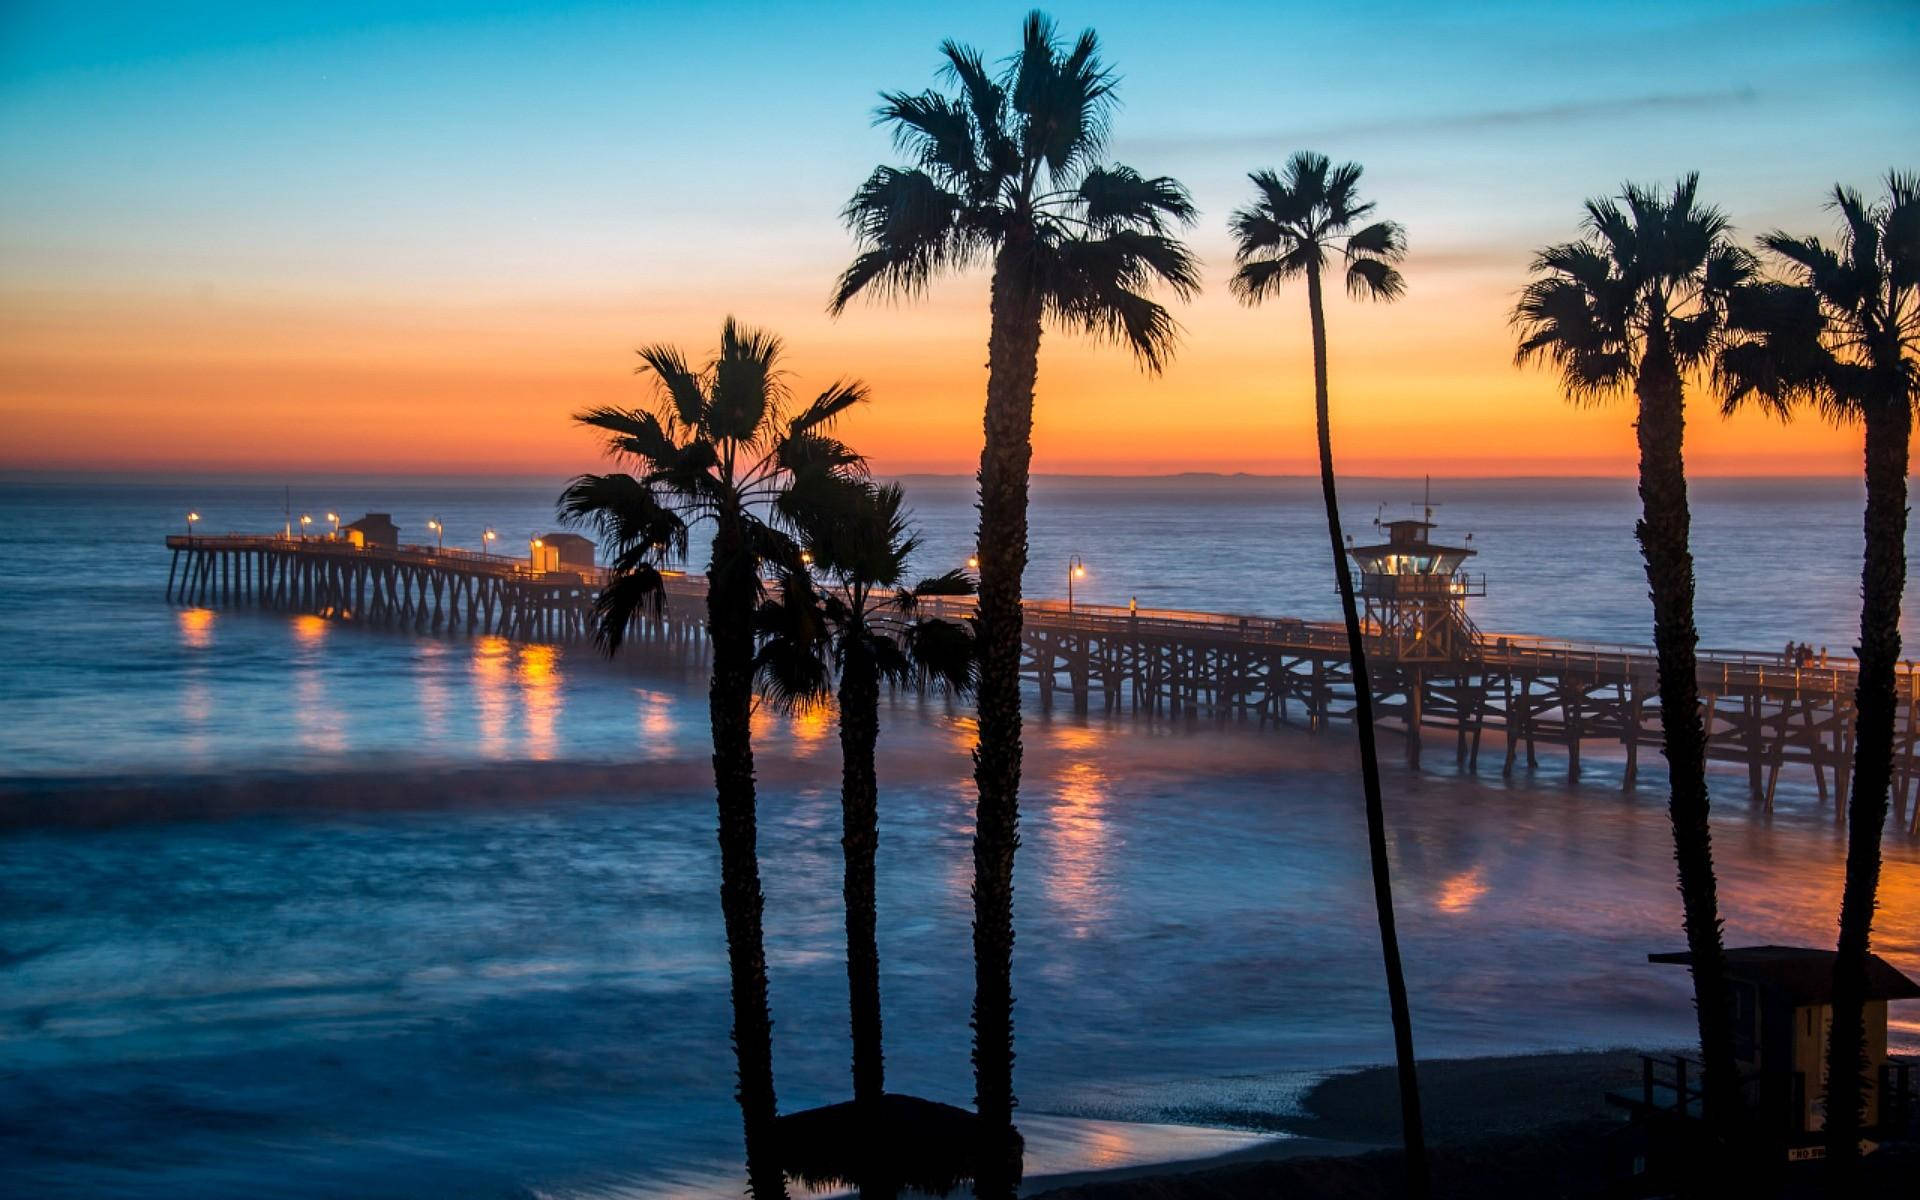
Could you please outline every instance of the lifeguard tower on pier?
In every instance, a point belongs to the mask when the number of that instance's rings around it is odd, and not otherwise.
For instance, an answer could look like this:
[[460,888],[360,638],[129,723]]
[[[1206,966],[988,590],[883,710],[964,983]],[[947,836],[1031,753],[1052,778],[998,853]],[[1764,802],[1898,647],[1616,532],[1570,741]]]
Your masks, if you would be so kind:
[[1479,631],[1466,612],[1465,600],[1486,594],[1484,576],[1475,577],[1464,571],[1464,563],[1477,552],[1469,546],[1448,546],[1430,540],[1432,509],[1430,501],[1423,507],[1424,519],[1375,520],[1387,540],[1376,544],[1347,547],[1359,571],[1355,589],[1364,607],[1363,622],[1385,654],[1402,661],[1457,661],[1473,655]]

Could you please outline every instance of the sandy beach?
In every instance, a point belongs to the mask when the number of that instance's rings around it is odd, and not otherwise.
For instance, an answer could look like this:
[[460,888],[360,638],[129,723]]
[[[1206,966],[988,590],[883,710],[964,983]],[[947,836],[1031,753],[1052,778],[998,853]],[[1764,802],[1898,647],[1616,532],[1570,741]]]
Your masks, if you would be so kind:
[[[1609,1050],[1436,1060],[1420,1063],[1425,1128],[1432,1148],[1436,1197],[1595,1197],[1620,1195],[1628,1156],[1625,1114],[1605,1101],[1605,1093],[1639,1088],[1641,1050]],[[1297,1112],[1219,1111],[1221,1122],[1286,1135],[1213,1158],[1030,1180],[1023,1194],[1047,1200],[1216,1200],[1280,1196],[1333,1200],[1387,1200],[1402,1193],[1394,1069],[1387,1065],[1331,1074],[1305,1092]],[[1862,1197],[1910,1197],[1920,1176],[1920,1156],[1883,1151],[1869,1158]],[[1817,1165],[1773,1176],[1784,1196],[1818,1195],[1823,1186]]]

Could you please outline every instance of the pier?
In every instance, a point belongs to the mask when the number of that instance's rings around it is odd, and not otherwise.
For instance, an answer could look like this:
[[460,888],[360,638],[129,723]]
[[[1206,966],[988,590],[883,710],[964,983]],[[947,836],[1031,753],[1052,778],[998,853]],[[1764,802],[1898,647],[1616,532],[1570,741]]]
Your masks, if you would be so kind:
[[[1462,598],[1480,592],[1446,554],[1412,560],[1432,564],[1431,585],[1363,570],[1358,584],[1368,603],[1369,663],[1377,722],[1400,736],[1411,767],[1447,747],[1464,770],[1481,770],[1483,737],[1494,734],[1501,771],[1539,768],[1542,748],[1563,756],[1569,782],[1582,779],[1584,752],[1613,751],[1624,760],[1623,787],[1635,787],[1643,755],[1662,746],[1655,660],[1650,648],[1482,632],[1465,619]],[[1318,731],[1352,719],[1355,694],[1342,626],[1298,619],[1110,607],[1042,600],[1027,602],[1022,667],[1044,709],[1138,714]],[[592,605],[605,576],[600,569],[425,546],[361,546],[341,539],[231,534],[169,537],[168,600],[184,604],[291,611],[407,632],[565,643],[590,641]],[[1710,761],[1744,767],[1751,801],[1770,808],[1783,772],[1810,773],[1819,797],[1843,817],[1852,761],[1855,664],[1843,659],[1818,668],[1786,665],[1778,653],[1703,648],[1698,658]],[[704,577],[668,573],[665,610],[638,622],[630,637],[637,643],[699,647],[704,641]],[[1893,797],[1900,827],[1920,833],[1920,806],[1910,806],[1920,734],[1920,675],[1902,671]],[[1425,549],[1424,530],[1398,531],[1402,540],[1353,550],[1364,564],[1370,551]],[[959,619],[972,610],[966,602],[933,601],[926,611]]]

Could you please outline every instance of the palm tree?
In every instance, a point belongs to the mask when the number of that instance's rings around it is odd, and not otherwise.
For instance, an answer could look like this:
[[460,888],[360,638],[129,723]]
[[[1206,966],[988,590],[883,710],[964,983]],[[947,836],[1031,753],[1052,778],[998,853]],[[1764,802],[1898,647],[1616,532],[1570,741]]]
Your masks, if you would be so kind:
[[996,77],[978,52],[950,41],[941,47],[954,92],[884,93],[878,116],[914,165],[876,169],[844,209],[860,251],[838,281],[829,306],[836,314],[860,294],[919,296],[940,273],[992,262],[989,369],[980,473],[978,742],[974,758],[978,798],[974,855],[976,989],[972,1016],[977,1107],[990,1140],[976,1194],[1010,1198],[1021,1174],[1013,1115],[1012,879],[1018,827],[1021,726],[1018,671],[1034,387],[1042,327],[1046,321],[1126,345],[1149,371],[1159,371],[1172,351],[1177,329],[1168,311],[1147,294],[1156,280],[1186,298],[1199,286],[1195,262],[1170,230],[1194,219],[1186,190],[1170,178],[1148,178],[1125,166],[1100,164],[1116,87],[1090,30],[1067,47],[1048,18],[1036,12],[1025,19],[1021,49]]
[[1258,304],[1291,279],[1305,278],[1311,329],[1319,460],[1332,557],[1343,610],[1355,696],[1372,876],[1393,1025],[1410,1196],[1425,1197],[1430,1188],[1408,1003],[1395,926],[1369,670],[1339,514],[1330,427],[1322,276],[1336,250],[1344,260],[1346,291],[1355,298],[1391,302],[1404,292],[1404,280],[1396,265],[1405,257],[1405,232],[1395,221],[1367,221],[1375,205],[1360,200],[1357,187],[1363,168],[1350,162],[1334,168],[1325,155],[1303,151],[1292,156],[1282,174],[1263,169],[1250,176],[1258,192],[1254,203],[1231,216],[1238,265],[1230,285],[1244,303]]
[[1642,517],[1636,528],[1651,593],[1664,750],[1670,772],[1670,816],[1700,1032],[1705,1116],[1723,1135],[1731,1133],[1739,1105],[1730,1001],[1711,847],[1704,733],[1697,680],[1693,566],[1683,448],[1685,377],[1710,363],[1724,333],[1727,297],[1751,275],[1753,260],[1730,240],[1728,223],[1721,211],[1697,202],[1697,175],[1687,175],[1667,194],[1629,183],[1619,198],[1587,201],[1583,238],[1539,250],[1513,319],[1520,336],[1516,362],[1547,361],[1559,368],[1564,392],[1574,403],[1595,403],[1631,390],[1636,402]]
[[1889,173],[1887,198],[1871,205],[1855,190],[1835,186],[1829,206],[1842,216],[1838,247],[1774,231],[1759,240],[1781,263],[1789,280],[1742,289],[1735,294],[1731,317],[1739,338],[1721,354],[1719,368],[1727,412],[1753,401],[1785,418],[1795,403],[1811,403],[1829,420],[1863,425],[1866,497],[1856,704],[1856,746],[1849,806],[1849,839],[1835,963],[1831,1034],[1828,1047],[1826,1130],[1829,1160],[1840,1165],[1856,1160],[1867,1085],[1864,1004],[1866,967],[1881,864],[1880,844],[1889,807],[1904,578],[1909,448],[1920,361],[1920,176]]
[[[821,1122],[800,1122],[811,1129],[809,1161],[833,1164],[805,1175],[815,1185],[843,1180],[859,1184],[867,1197],[890,1196],[900,1187],[925,1185],[926,1177],[901,1175],[929,1159],[965,1158],[964,1145],[908,1155],[898,1143],[899,1104],[884,1112],[885,1094],[875,888],[878,792],[875,754],[879,730],[879,692],[882,684],[929,683],[961,694],[973,686],[974,650],[970,626],[920,614],[923,599],[973,594],[973,584],[958,570],[903,586],[908,561],[921,543],[911,530],[900,486],[863,484],[795,487],[782,502],[800,534],[811,569],[788,575],[780,596],[763,602],[758,616],[762,642],[756,660],[763,691],[787,707],[822,702],[837,690],[843,769],[842,789],[845,917],[852,1039],[855,1130],[842,1137],[821,1136]],[[973,1131],[972,1113],[963,1115],[968,1138]],[[948,1177],[943,1165],[934,1178]]]
[[838,415],[865,397],[859,383],[836,382],[795,414],[786,411],[778,337],[741,327],[728,318],[717,355],[699,371],[676,348],[659,344],[642,349],[640,371],[652,375],[657,395],[648,408],[598,407],[579,413],[576,420],[606,433],[608,453],[631,464],[634,472],[579,476],[558,502],[563,520],[595,528],[608,553],[610,578],[595,603],[596,640],[610,655],[619,648],[633,619],[665,603],[659,565],[686,557],[690,525],[712,522],[706,614],[712,650],[710,710],[721,860],[721,900],[727,936],[739,1100],[743,1114],[749,1193],[761,1200],[787,1195],[780,1164],[772,1151],[771,1128],[776,1113],[756,837],[755,786],[750,729],[754,679],[754,616],[763,565],[796,563],[799,550],[773,523],[773,504],[797,476],[851,477],[865,470],[860,458],[826,432]]

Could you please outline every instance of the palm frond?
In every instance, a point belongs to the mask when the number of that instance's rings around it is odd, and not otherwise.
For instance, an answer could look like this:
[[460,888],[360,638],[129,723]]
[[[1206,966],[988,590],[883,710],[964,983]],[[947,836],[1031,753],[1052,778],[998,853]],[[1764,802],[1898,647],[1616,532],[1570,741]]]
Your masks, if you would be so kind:
[[658,614],[665,609],[664,581],[658,571],[649,565],[642,564],[611,576],[595,598],[592,617],[594,643],[610,657],[622,645],[633,623],[646,614]]
[[788,422],[788,429],[793,433],[802,433],[831,426],[839,416],[852,407],[867,401],[870,394],[865,384],[857,380],[838,380],[820,393],[813,402]]
[[824,701],[832,695],[832,681],[828,658],[831,641],[830,628],[819,597],[802,569],[782,573],[777,594],[763,599],[754,612],[756,648],[753,660],[754,677],[761,694],[777,708],[788,712]]
[[1197,211],[1186,189],[1170,177],[1146,178],[1124,164],[1092,168],[1081,179],[1077,190],[1083,216],[1095,232],[1104,233],[1127,229],[1142,229],[1155,234],[1166,234],[1171,224],[1190,225],[1196,220]]
[[1356,299],[1367,299],[1390,301],[1398,299],[1405,292],[1405,282],[1402,273],[1384,259],[1357,257],[1347,262],[1346,285],[1349,295]]
[[828,309],[837,316],[856,295],[870,291],[882,297],[901,297],[919,294],[939,272],[965,265],[984,245],[979,236],[960,221],[967,202],[918,169],[906,171],[882,166],[862,184],[842,214],[862,250],[837,282]]
[[978,656],[976,633],[971,624],[939,619],[926,619],[913,621],[904,633],[903,647],[917,678],[937,688],[944,688],[957,695],[969,694],[977,680]]
[[608,452],[630,456],[653,469],[667,469],[680,462],[683,447],[673,439],[656,414],[643,410],[604,406],[598,406],[576,413],[574,419],[577,423],[601,430],[609,435],[606,441]]
[[1168,310],[1144,293],[1156,280],[1167,284],[1184,299],[1198,287],[1197,268],[1183,245],[1170,238],[1122,231],[1102,238],[1065,241],[1035,260],[1035,272],[1046,310],[1058,322],[1126,347],[1149,372],[1159,373],[1169,359],[1178,337],[1178,327]]
[[778,364],[782,348],[780,339],[770,332],[743,326],[730,316],[724,322],[720,350],[711,367],[712,385],[703,428],[713,440],[753,443],[762,438],[766,421],[777,408],[784,391]]
[[683,516],[662,502],[652,487],[628,474],[616,473],[602,475],[584,474],[571,481],[560,497],[557,514],[564,525],[592,528],[615,566],[637,555],[671,561],[683,560],[687,551],[687,527]]
[[636,373],[652,372],[666,395],[675,418],[682,426],[697,427],[703,419],[707,402],[705,391],[697,374],[688,367],[682,353],[676,348],[661,343],[639,349],[637,353],[643,361]]

